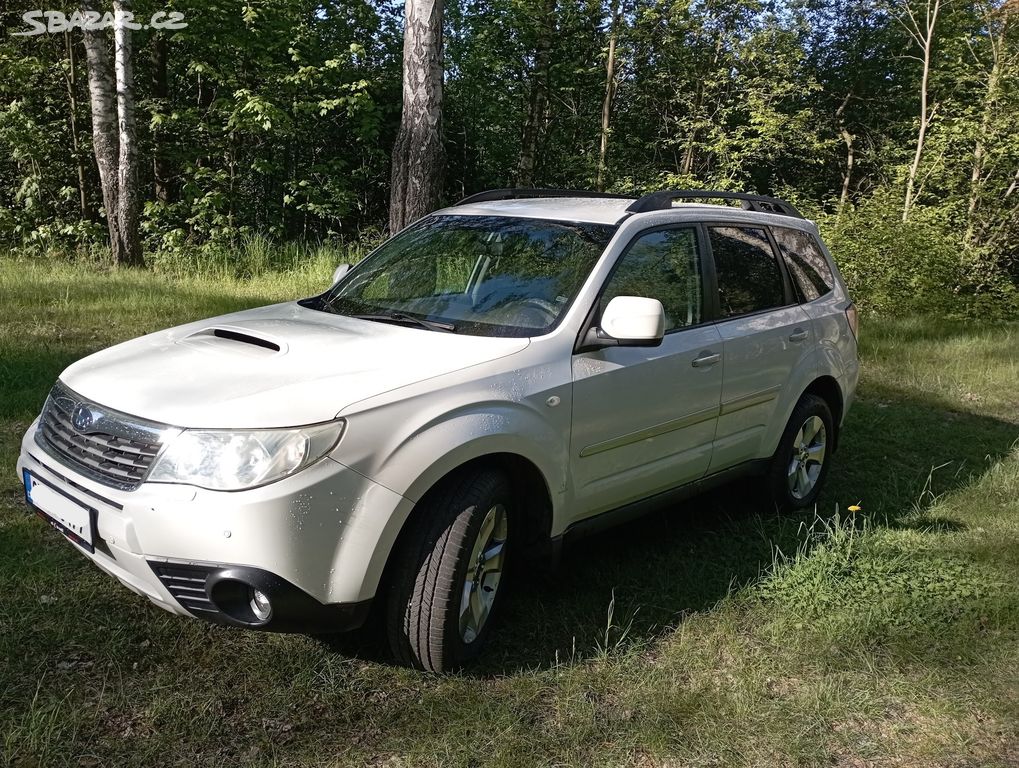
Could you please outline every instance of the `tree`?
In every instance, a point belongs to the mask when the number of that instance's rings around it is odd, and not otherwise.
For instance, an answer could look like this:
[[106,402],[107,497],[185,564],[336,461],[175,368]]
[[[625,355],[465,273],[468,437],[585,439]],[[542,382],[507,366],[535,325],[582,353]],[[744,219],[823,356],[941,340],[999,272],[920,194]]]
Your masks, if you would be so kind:
[[131,29],[120,20],[132,12],[132,0],[114,0],[113,6],[118,21],[114,24],[116,82],[117,92],[118,140],[117,213],[122,252],[117,260],[125,264],[140,265],[144,264],[140,234],[140,195],[136,136],[135,103]]
[[612,104],[615,91],[615,73],[617,34],[621,13],[621,5],[620,0],[613,0],[613,6],[611,16],[606,64],[606,82],[602,110],[600,141],[598,167],[596,185],[597,191],[604,191],[605,179],[607,168],[606,164]]
[[400,125],[392,155],[392,163],[389,228],[394,233],[438,207],[441,195],[444,167],[444,156],[441,133],[443,82],[442,42],[443,0],[406,0],[403,59],[403,101]]
[[549,86],[552,39],[556,31],[556,0],[541,0],[541,4],[534,22],[536,43],[533,58],[533,67],[530,76],[530,88],[529,105],[523,131],[517,173],[517,185],[523,187],[533,187],[536,161],[540,133],[545,117]]
[[[130,29],[122,22],[123,14],[131,10],[130,0],[116,0],[113,5],[117,20],[114,26],[115,51],[112,62],[106,36],[102,30],[86,29],[84,33],[89,76],[94,151],[99,172],[113,258],[115,262],[130,265],[144,264],[140,237],[138,173],[135,139],[134,92]],[[95,10],[87,2],[84,10]]]
[[[1010,34],[1016,17],[1019,13],[1019,4],[1009,5],[993,6],[985,9],[985,35],[989,67],[986,73],[985,88],[979,111],[980,117],[976,127],[970,177],[965,240],[966,245],[972,245],[979,226],[978,211],[984,186],[987,180],[988,146],[994,142],[997,126],[1011,114],[1003,89],[1003,78],[1014,78],[1019,68],[1019,51],[1013,48]],[[1014,185],[1014,181],[1002,199],[1007,199]]]
[[922,72],[919,88],[920,102],[920,112],[913,159],[908,171],[906,189],[902,217],[903,222],[907,221],[915,201],[916,181],[924,151],[926,137],[932,118],[932,110],[929,103],[929,88],[937,23],[942,6],[942,0],[924,0],[922,21],[920,13],[912,8],[909,0],[904,0],[898,19],[919,49]]

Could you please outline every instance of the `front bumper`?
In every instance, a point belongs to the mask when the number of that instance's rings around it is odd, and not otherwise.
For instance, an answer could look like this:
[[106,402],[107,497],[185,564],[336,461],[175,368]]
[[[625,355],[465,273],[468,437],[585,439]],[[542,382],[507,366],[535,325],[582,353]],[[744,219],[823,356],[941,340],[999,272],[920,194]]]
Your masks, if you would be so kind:
[[[278,482],[248,491],[218,492],[182,485],[144,483],[132,492],[110,488],[81,475],[44,451],[35,441],[35,423],[24,437],[18,465],[19,477],[26,470],[97,511],[94,553],[75,543],[79,551],[126,586],[168,611],[226,624],[281,631],[339,631],[356,627],[365,619],[391,542],[393,522],[405,514],[409,501],[329,458]],[[269,596],[273,609],[268,621],[258,621],[239,595],[252,587]]]

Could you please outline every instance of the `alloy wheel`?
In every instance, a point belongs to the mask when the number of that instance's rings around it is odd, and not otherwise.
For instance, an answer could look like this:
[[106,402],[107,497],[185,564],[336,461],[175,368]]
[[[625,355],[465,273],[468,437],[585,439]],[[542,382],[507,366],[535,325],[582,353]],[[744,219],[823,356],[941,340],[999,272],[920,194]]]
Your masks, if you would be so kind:
[[473,547],[468,563],[462,594],[459,620],[461,637],[465,643],[470,644],[479,636],[490,614],[502,576],[505,557],[505,547],[508,530],[508,518],[504,504],[495,504],[486,513]]
[[792,454],[788,468],[787,478],[790,493],[797,501],[806,498],[813,490],[817,483],[826,457],[827,435],[823,420],[818,415],[808,417],[796,434],[792,448]]

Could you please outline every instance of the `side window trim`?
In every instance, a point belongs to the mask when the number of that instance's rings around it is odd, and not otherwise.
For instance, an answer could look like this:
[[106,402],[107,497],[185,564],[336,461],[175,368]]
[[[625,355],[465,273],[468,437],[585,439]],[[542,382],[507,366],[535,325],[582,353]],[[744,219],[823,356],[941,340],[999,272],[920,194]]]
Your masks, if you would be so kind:
[[708,223],[700,220],[697,224],[699,238],[702,244],[702,273],[704,316],[705,321],[713,324],[722,320],[719,296],[717,272],[712,248],[708,231]]
[[784,298],[786,302],[785,307],[803,304],[798,291],[794,286],[793,281],[779,247],[771,226],[765,226],[764,229],[771,248],[773,257],[778,265],[781,275],[782,274]]
[[[785,309],[794,306],[801,306],[793,293],[784,267],[783,260],[779,255],[775,241],[770,230],[770,225],[764,225],[754,222],[716,221],[708,220],[700,222],[700,226],[704,231],[705,253],[710,259],[710,270],[712,286],[712,303],[714,307],[713,322],[718,323],[754,316]],[[783,283],[783,298],[786,303],[781,306],[772,307],[747,313],[723,317],[721,313],[718,288],[716,267],[708,230],[713,227],[742,227],[740,226],[764,230],[772,252],[772,257],[777,261]]]

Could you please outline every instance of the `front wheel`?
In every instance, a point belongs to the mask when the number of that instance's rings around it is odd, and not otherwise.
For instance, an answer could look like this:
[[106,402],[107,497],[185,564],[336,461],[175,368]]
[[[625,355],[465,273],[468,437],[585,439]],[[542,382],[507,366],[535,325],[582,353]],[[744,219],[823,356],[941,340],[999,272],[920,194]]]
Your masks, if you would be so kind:
[[778,509],[789,510],[808,508],[815,503],[827,474],[829,467],[834,434],[833,420],[829,406],[822,398],[812,394],[806,394],[799,401],[783,434],[769,470],[769,482],[773,499]]
[[398,661],[409,666],[440,673],[458,669],[477,657],[490,632],[504,591],[504,578],[512,533],[510,483],[501,472],[489,470],[466,471],[447,480],[422,501],[404,535],[388,597],[387,628],[391,648]]

